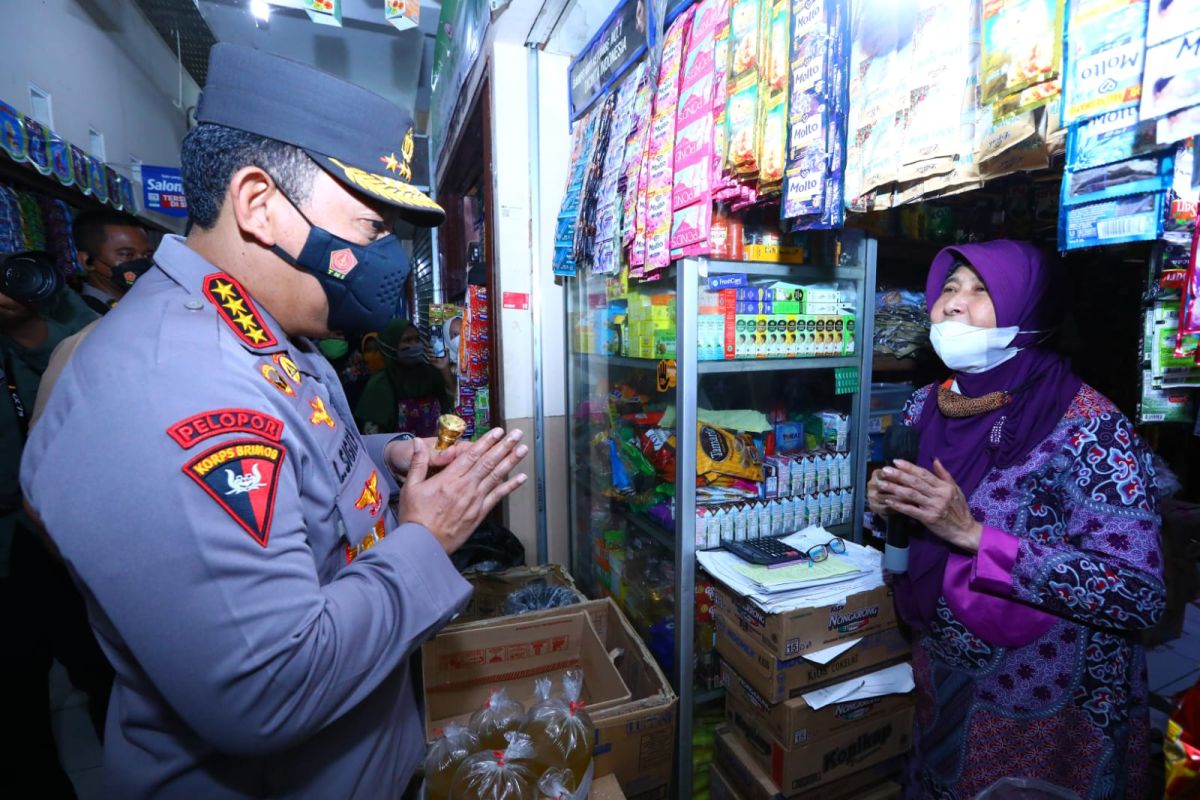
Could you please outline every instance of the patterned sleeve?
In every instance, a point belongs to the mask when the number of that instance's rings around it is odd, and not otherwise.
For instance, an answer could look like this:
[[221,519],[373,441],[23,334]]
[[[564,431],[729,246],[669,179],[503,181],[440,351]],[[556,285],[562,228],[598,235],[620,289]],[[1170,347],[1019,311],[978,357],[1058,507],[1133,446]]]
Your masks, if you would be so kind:
[[910,426],[915,425],[921,417],[926,401],[934,387],[934,384],[930,384],[916,390],[910,397],[906,403],[901,414],[901,423]]
[[1088,625],[1118,630],[1143,629],[1157,625],[1165,606],[1160,539],[1161,523],[1153,494],[1154,470],[1151,452],[1137,439],[1129,421],[1114,409],[1080,418],[1067,439],[1065,449],[1051,469],[1057,474],[1054,481],[1039,480],[1037,475],[1028,476],[1026,488],[1031,491],[1025,537],[1020,538],[1012,574],[1013,594],[1030,604]]

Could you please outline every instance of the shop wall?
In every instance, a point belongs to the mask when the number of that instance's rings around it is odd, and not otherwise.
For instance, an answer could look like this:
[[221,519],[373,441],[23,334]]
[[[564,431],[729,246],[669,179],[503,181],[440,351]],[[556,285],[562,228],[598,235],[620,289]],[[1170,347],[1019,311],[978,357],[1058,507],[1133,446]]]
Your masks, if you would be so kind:
[[182,101],[178,108],[179,71],[174,55],[130,0],[24,0],[4,3],[4,20],[0,27],[0,98],[25,114],[30,114],[29,83],[51,94],[54,128],[60,136],[88,151],[90,125],[104,134],[107,161],[122,175],[131,176],[129,164],[131,154],[152,165],[179,165],[179,144],[187,129],[185,111],[196,103],[200,88],[184,72]]
[[[553,562],[567,563],[567,466],[565,458],[565,395],[562,293],[534,249],[540,244],[542,253],[551,253],[553,222],[564,183],[570,137],[566,125],[566,59],[540,56],[539,97],[529,97],[529,53],[522,44],[497,42],[491,51],[492,129],[495,166],[492,182],[498,286],[495,291],[540,298],[543,381],[545,404],[546,497],[549,540],[548,559]],[[535,357],[532,309],[501,308],[499,323],[502,390],[506,427],[524,429],[527,442],[533,443],[534,392],[533,367]],[[537,498],[535,481],[531,481],[507,501],[505,524],[524,542],[530,563],[537,558]],[[534,186],[530,148],[530,102],[536,103],[539,117],[539,181]],[[542,242],[534,242],[534,215],[542,221]],[[524,468],[533,478],[535,467],[531,455]]]

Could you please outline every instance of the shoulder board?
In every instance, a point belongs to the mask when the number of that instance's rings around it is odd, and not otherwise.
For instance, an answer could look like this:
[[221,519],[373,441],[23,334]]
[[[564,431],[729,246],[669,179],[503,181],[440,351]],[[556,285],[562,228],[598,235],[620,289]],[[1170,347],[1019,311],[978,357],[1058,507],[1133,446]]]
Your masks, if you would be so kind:
[[204,293],[216,309],[219,315],[244,344],[254,349],[264,349],[277,346],[278,341],[244,289],[236,280],[224,273],[213,273],[203,279]]

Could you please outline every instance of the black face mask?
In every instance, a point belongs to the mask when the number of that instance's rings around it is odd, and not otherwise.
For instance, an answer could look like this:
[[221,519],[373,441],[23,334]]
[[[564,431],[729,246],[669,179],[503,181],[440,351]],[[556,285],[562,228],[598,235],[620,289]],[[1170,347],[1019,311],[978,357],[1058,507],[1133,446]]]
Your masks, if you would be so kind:
[[113,266],[111,270],[113,282],[126,291],[133,287],[134,282],[155,265],[151,257],[143,257],[126,261]]
[[318,279],[329,303],[328,328],[333,331],[358,334],[382,329],[395,313],[409,269],[409,262],[399,240],[392,234],[365,246],[349,242],[314,224],[291,199],[283,195],[311,227],[299,256],[292,256],[277,245],[271,247],[271,251],[292,266],[310,273]]

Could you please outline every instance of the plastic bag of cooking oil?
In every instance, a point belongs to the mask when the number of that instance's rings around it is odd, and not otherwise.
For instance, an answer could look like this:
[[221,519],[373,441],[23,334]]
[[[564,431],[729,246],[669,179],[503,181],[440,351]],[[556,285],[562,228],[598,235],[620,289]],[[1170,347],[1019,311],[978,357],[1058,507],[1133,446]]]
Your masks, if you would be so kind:
[[425,760],[426,800],[449,800],[451,784],[458,768],[465,759],[481,750],[478,736],[468,728],[458,723],[449,723],[441,736],[432,743]]
[[563,697],[537,703],[523,730],[531,736],[535,750],[534,761],[544,769],[565,768],[571,772],[570,790],[574,792],[591,764],[595,745],[595,728],[581,701],[583,678],[582,671],[570,670],[563,675]]
[[507,746],[506,733],[519,730],[526,720],[525,708],[518,702],[509,698],[507,690],[500,688],[492,691],[486,704],[471,717],[469,725],[478,735],[481,747],[488,750],[502,750]]
[[467,758],[459,767],[452,781],[450,796],[452,800],[536,800],[536,789],[539,772],[532,762],[533,748],[530,738],[523,733],[511,732],[507,736],[505,748],[477,753]]
[[552,768],[547,770],[539,781],[537,796],[538,800],[573,800],[574,792],[571,787],[575,785],[577,781],[570,771],[556,768]]

